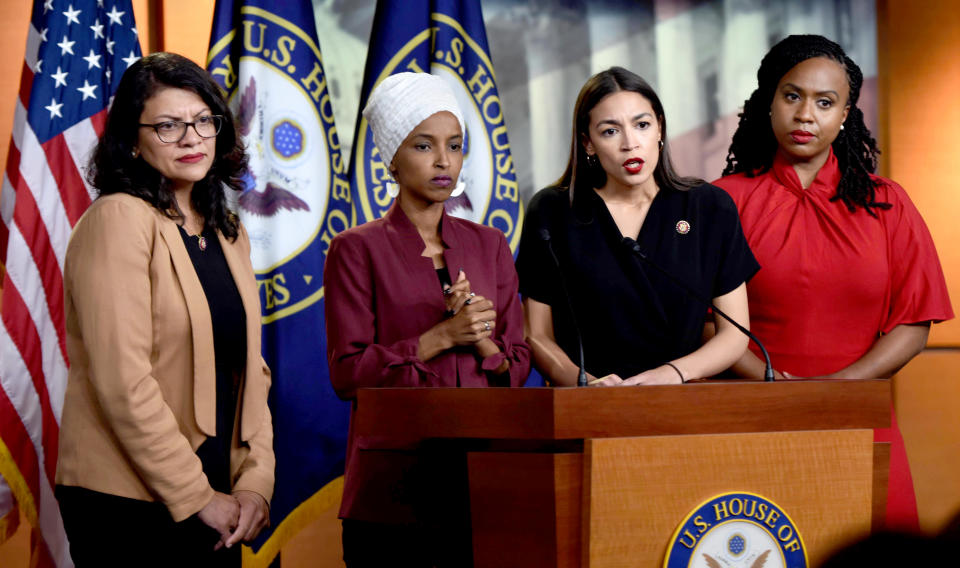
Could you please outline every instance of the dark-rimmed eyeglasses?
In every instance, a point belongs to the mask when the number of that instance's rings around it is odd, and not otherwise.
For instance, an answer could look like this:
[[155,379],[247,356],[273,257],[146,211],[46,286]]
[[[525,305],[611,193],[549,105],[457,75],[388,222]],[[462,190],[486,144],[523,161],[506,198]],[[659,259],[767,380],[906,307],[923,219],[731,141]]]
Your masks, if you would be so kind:
[[148,127],[154,129],[159,140],[164,143],[176,143],[182,140],[186,136],[188,126],[192,126],[199,137],[206,139],[216,137],[222,127],[223,121],[223,116],[219,115],[202,116],[193,122],[181,121],[165,121],[153,124],[139,124],[139,127]]

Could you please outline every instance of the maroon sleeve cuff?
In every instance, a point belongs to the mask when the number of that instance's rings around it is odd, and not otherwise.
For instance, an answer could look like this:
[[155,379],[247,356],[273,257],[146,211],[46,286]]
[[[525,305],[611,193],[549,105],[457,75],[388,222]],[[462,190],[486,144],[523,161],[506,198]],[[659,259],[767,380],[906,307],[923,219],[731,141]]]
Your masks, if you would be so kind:
[[503,363],[506,359],[506,354],[501,351],[484,358],[481,363],[482,370],[489,372],[496,371]]

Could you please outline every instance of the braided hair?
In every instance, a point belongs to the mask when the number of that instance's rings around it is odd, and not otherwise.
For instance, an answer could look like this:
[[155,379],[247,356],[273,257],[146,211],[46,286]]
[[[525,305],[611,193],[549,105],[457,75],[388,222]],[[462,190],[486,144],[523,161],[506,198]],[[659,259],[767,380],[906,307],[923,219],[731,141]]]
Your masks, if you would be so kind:
[[832,201],[841,200],[852,214],[859,206],[876,218],[875,209],[889,209],[891,204],[876,201],[876,189],[882,183],[870,176],[876,170],[879,151],[875,140],[864,122],[863,113],[857,105],[863,81],[862,72],[855,62],[848,57],[840,45],[820,35],[791,35],[773,46],[763,59],[757,73],[758,87],[746,101],[729,149],[723,176],[743,172],[748,178],[769,171],[772,166],[778,145],[771,125],[769,111],[779,81],[791,69],[800,63],[811,58],[824,57],[835,61],[844,68],[850,88],[847,119],[832,145],[841,173],[841,178]]

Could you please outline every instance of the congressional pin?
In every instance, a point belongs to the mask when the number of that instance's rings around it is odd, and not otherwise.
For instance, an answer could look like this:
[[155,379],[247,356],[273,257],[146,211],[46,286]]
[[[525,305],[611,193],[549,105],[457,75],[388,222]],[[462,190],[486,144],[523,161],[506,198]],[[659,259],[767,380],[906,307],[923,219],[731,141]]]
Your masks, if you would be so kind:
[[689,222],[685,220],[679,220],[676,224],[675,228],[679,234],[683,235],[687,234],[691,230],[691,226]]

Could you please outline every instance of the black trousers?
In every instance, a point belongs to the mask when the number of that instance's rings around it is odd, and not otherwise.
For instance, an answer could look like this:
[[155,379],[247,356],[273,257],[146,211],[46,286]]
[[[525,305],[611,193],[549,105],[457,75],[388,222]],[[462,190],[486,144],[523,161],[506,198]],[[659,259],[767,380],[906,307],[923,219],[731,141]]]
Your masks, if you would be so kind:
[[470,568],[472,564],[472,553],[469,540],[458,539],[453,535],[418,525],[402,525],[344,519],[342,537],[344,563],[349,568]]
[[171,568],[205,567],[222,568],[241,568],[241,551],[240,544],[214,552],[214,547],[219,540],[219,534],[194,515],[181,522],[174,522],[164,504],[115,496],[77,487],[58,485],[55,490],[70,546],[70,552],[76,568],[142,567]]

